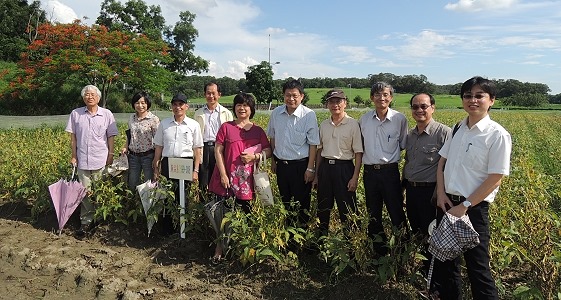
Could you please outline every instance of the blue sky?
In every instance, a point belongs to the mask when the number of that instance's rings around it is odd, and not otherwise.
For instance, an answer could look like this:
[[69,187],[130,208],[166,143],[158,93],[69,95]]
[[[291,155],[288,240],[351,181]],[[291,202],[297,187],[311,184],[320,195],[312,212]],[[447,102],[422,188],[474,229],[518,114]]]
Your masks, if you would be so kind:
[[[174,24],[178,19],[179,12],[189,10],[197,15],[194,25],[200,31],[195,43],[195,53],[210,62],[209,76],[242,78],[247,67],[269,59],[269,49],[271,62],[281,62],[274,66],[275,78],[298,77],[351,77],[366,78],[368,74],[391,73],[398,75],[425,75],[429,81],[438,84],[451,84],[461,82],[477,74],[491,79],[513,79],[547,84],[555,95],[561,93],[561,0],[432,0],[428,1],[404,0],[383,1],[367,0],[346,1],[304,0],[170,0],[162,1],[144,0],[149,5],[159,5],[168,24]],[[102,0],[41,0],[49,18],[61,22],[70,22],[75,18],[90,18],[85,23],[92,24],[99,14]]]

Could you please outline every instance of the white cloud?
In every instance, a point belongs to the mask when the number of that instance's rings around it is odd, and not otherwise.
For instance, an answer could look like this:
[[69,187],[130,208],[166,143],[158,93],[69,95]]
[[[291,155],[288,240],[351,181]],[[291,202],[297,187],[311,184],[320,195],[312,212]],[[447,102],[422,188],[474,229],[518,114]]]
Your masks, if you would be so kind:
[[454,46],[459,43],[457,38],[450,36],[441,35],[433,31],[425,30],[416,35],[407,37],[407,44],[401,47],[401,54],[406,57],[410,58],[421,57],[448,57],[454,54],[454,52],[446,47]]
[[445,9],[456,11],[470,12],[474,12],[488,10],[495,10],[511,8],[517,4],[519,0],[460,0],[456,3],[449,3],[445,5]]
[[534,49],[561,49],[561,44],[558,40],[542,38],[534,38],[526,36],[515,36],[503,38],[498,40],[498,44],[509,46],[517,46]]
[[47,19],[48,19],[54,22],[65,23],[70,23],[79,18],[78,17],[74,10],[68,6],[56,0],[51,0],[46,2],[46,4],[43,0],[43,8],[47,15]]
[[375,61],[367,47],[347,46],[340,46],[336,48],[345,54],[345,57],[338,59],[342,63],[359,63],[371,61]]

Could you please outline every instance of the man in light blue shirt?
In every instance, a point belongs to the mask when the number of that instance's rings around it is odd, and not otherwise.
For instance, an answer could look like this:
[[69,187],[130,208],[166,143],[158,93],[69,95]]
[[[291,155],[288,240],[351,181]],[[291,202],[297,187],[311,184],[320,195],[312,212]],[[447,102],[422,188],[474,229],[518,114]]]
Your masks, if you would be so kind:
[[406,117],[401,113],[389,107],[393,99],[393,87],[385,82],[378,82],[373,85],[370,93],[370,97],[375,106],[375,109],[363,115],[359,121],[363,138],[364,148],[363,162],[364,166],[363,177],[367,210],[371,220],[368,227],[368,235],[374,239],[376,234],[382,236],[382,241],[374,244],[377,255],[385,255],[388,250],[385,246],[386,238],[382,222],[382,211],[384,202],[393,225],[399,228],[405,227],[406,219],[403,207],[403,198],[398,164],[402,151],[405,147],[408,126]]
[[283,202],[287,208],[292,198],[300,204],[299,221],[305,225],[309,219],[305,212],[310,209],[311,188],[315,175],[315,161],[317,146],[319,142],[319,131],[315,112],[301,104],[304,97],[304,87],[298,80],[290,80],[283,85],[284,105],[278,107],[273,110],[268,124],[267,133],[270,138],[273,155],[272,170],[276,173],[278,186]]

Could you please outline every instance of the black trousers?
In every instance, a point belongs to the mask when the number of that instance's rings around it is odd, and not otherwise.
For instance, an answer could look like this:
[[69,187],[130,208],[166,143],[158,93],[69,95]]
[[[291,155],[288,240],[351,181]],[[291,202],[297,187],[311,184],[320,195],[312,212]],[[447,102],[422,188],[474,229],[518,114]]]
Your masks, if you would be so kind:
[[208,146],[205,142],[203,149],[203,154],[202,161],[199,168],[199,188],[203,191],[208,191],[208,185],[212,176],[212,174],[215,168],[216,162],[214,152],[214,144]]
[[[173,224],[172,212],[166,211],[164,215],[158,220],[159,225],[159,230],[161,230],[163,235],[169,235],[179,231],[178,227],[175,227]],[[163,157],[161,163],[161,174],[173,183],[175,199],[175,203],[178,205],[180,204],[179,189],[179,179],[169,179],[169,165],[167,157]],[[185,189],[186,201],[185,205],[187,206],[187,194],[190,188],[191,182],[189,181],[185,181]]]
[[428,226],[436,217],[436,213],[437,207],[430,202],[433,195],[436,185],[426,186],[419,186],[417,187],[413,186],[409,183],[406,184],[406,207],[407,217],[413,233],[421,233],[428,236]]
[[356,193],[348,191],[347,185],[354,173],[354,163],[350,160],[346,161],[332,160],[333,164],[329,164],[329,160],[324,159],[318,170],[318,185],[317,190],[318,210],[317,214],[320,222],[319,229],[325,236],[328,232],[330,220],[330,215],[336,199],[339,216],[342,224],[346,224],[348,212],[356,212],[357,207],[356,200]]
[[[431,201],[436,185],[436,184],[428,186],[413,186],[408,182],[406,186],[406,212],[412,232],[423,236],[425,241],[428,237],[428,226],[437,217],[437,208]],[[432,255],[428,250],[428,243],[422,247],[421,253],[428,259],[423,262],[423,270],[424,274],[428,274],[428,272]]]
[[[474,228],[479,234],[480,244],[473,248],[468,250],[463,254],[470,283],[473,299],[498,299],[498,292],[490,268],[490,258],[489,253],[490,233],[488,213],[489,203],[484,201],[477,205],[469,208],[467,213]],[[433,273],[434,283],[431,290],[437,290],[441,299],[462,299],[462,279],[460,270],[461,258],[461,254],[457,259],[442,262],[435,259],[434,269]],[[442,218],[444,213],[439,208],[437,219],[439,223]],[[460,205],[462,202],[453,202],[454,205]]]
[[276,167],[277,183],[282,200],[286,208],[288,208],[292,199],[300,204],[300,209],[298,213],[298,220],[301,224],[305,224],[309,221],[309,217],[305,212],[305,210],[310,210],[311,192],[312,182],[306,183],[304,181],[304,177],[307,167],[308,159],[304,159],[296,161],[285,161],[276,159]]
[[403,207],[403,197],[399,170],[397,164],[393,164],[387,168],[377,169],[371,168],[365,165],[364,167],[363,180],[365,191],[366,204],[370,219],[368,230],[368,234],[372,239],[377,234],[382,237],[382,241],[374,243],[374,247],[378,254],[383,255],[387,253],[386,243],[387,237],[384,231],[382,220],[382,215],[383,205],[385,204],[391,220],[392,225],[402,229],[406,224],[406,219]]

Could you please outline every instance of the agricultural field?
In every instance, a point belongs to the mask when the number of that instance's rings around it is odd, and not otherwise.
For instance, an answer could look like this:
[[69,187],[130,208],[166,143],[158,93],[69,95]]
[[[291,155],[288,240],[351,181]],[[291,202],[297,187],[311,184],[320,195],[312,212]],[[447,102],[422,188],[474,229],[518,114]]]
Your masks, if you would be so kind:
[[[214,266],[207,261],[212,253],[212,230],[202,211],[203,198],[193,196],[189,204],[186,241],[175,236],[146,235],[146,222],[138,198],[123,188],[121,178],[108,179],[101,188],[94,190],[100,224],[94,235],[83,241],[76,240],[72,234],[79,224],[75,214],[61,234],[56,234],[57,224],[47,187],[61,178],[68,178],[71,172],[69,138],[63,130],[67,115],[46,118],[28,118],[0,117],[0,272],[0,290],[16,299],[42,298],[55,299],[95,298],[102,299],[368,299],[418,299],[425,283],[417,272],[422,261],[418,255],[419,244],[414,241],[399,246],[399,233],[390,233],[392,256],[377,258],[369,257],[368,242],[361,238],[361,227],[355,228],[350,242],[340,237],[340,229],[336,226],[319,254],[305,251],[294,253],[287,251],[284,237],[289,231],[281,221],[287,213],[278,205],[266,209],[256,206],[251,218],[237,213],[230,216],[236,235],[230,259],[224,265]],[[502,299],[561,299],[561,159],[561,112],[551,112],[491,110],[491,117],[505,127],[513,137],[511,174],[503,180],[500,191],[490,210],[492,268]],[[452,126],[466,115],[461,109],[437,109],[434,117],[439,121]],[[120,132],[114,149],[119,149],[124,143],[127,114],[117,114]],[[314,236],[302,228],[291,228],[291,234],[313,242]],[[266,128],[268,113],[257,113],[253,121]],[[350,110],[349,115],[359,119],[365,110]],[[326,111],[318,109],[318,123],[329,116]],[[364,206],[362,183],[358,189],[359,205]],[[397,105],[398,109],[410,117],[410,111]],[[171,112],[155,112],[161,117],[168,117]]]

